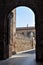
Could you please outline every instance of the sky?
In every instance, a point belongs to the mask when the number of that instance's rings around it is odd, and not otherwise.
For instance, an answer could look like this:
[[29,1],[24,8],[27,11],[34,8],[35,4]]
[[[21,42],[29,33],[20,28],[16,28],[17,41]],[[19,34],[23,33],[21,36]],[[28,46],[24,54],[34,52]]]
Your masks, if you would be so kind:
[[28,7],[20,6],[21,7],[17,7],[16,10],[16,27],[27,27],[27,23],[29,28],[31,26],[32,27],[33,26],[34,28],[35,24],[35,15],[33,11],[29,8]]

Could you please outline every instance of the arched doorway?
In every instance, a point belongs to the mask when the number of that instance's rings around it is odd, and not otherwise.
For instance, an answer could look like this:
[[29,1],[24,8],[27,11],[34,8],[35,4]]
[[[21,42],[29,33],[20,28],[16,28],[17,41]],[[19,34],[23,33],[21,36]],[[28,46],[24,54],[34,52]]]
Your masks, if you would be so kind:
[[[18,5],[18,7],[19,7],[19,6]],[[26,5],[26,7],[27,7],[27,6]],[[10,10],[10,12],[11,12],[11,11]],[[15,26],[15,25],[14,24],[14,26]],[[15,44],[14,45],[15,47]],[[15,51],[15,50],[14,49],[14,51]]]
[[[9,57],[9,55],[10,54],[8,50],[9,50],[9,35],[10,35],[10,31],[9,31],[9,22],[7,22],[8,21],[8,18],[7,17],[10,11],[11,12],[11,10],[13,10],[15,8],[19,6],[27,6],[27,7],[30,7],[35,13],[36,14],[35,4],[34,4],[34,1],[32,1],[32,4],[31,1],[28,1],[28,0],[27,1],[25,0],[22,1],[22,0],[19,1],[19,0],[18,1],[11,1],[11,2],[10,1],[6,3],[6,7],[5,8],[6,8],[5,21],[4,23],[6,22],[7,24],[4,25],[7,25],[7,27],[6,26],[4,27],[5,30],[4,30],[4,32],[7,32],[7,34],[6,33],[4,39],[5,44],[4,44],[4,55],[3,58],[6,58]],[[8,43],[6,44],[6,42]],[[5,48],[7,49],[5,50]],[[6,53],[6,51],[8,52]],[[7,29],[7,31],[6,30]],[[7,4],[8,3],[8,4]],[[8,6],[8,7],[7,6]],[[6,8],[7,7],[7,8]],[[5,13],[5,12],[4,12]],[[6,28],[6,29],[5,29]],[[2,36],[3,37],[3,36]],[[6,40],[6,41],[5,41]],[[6,54],[5,53],[6,53]],[[5,57],[4,56],[5,56]]]
[[[27,7],[30,7],[35,12],[36,16],[35,16],[35,20],[36,20],[35,25],[37,26],[35,28],[36,28],[36,41],[38,44],[36,45],[37,48],[36,48],[36,58],[39,58],[40,59],[41,58],[42,59],[42,54],[43,54],[43,52],[41,52],[42,49],[43,49],[43,47],[42,47],[43,45],[42,43],[43,43],[43,32],[42,31],[43,30],[42,27],[43,27],[42,23],[43,24],[42,20],[43,21],[43,15],[42,14],[43,13],[42,6],[43,5],[42,1],[35,1],[35,0],[13,0],[11,1],[12,0],[6,1],[6,2],[4,1],[4,2],[0,1],[1,2],[1,8],[0,8],[1,10],[0,11],[1,16],[0,17],[1,24],[0,24],[1,28],[0,28],[0,31],[2,31],[2,33],[0,33],[0,39],[1,39],[0,43],[2,44],[0,45],[0,49],[2,46],[1,53],[0,53],[0,60],[1,58],[4,59],[6,58],[9,57],[9,53],[8,50],[10,49],[8,47],[9,45],[6,45],[9,44],[9,42],[7,42],[9,40],[9,33],[6,30],[4,30],[6,28],[8,31],[9,23],[7,22],[8,19],[7,19],[7,16],[9,14],[9,12],[11,12],[11,10],[13,10],[15,8],[19,6],[27,6]],[[4,24],[7,25],[4,28]],[[5,34],[5,37],[4,37],[4,34]],[[39,48],[42,47],[42,49]],[[7,33],[5,34],[6,31]],[[6,27],[8,25],[8,27]],[[38,52],[40,50],[40,52]],[[5,23],[6,20],[6,23]],[[7,12],[5,13],[5,12]],[[4,43],[4,42],[6,42]],[[6,43],[8,43],[6,44]],[[6,52],[7,51],[7,53]],[[2,5],[3,4],[3,5]],[[42,4],[42,5],[41,5]],[[7,23],[7,24],[6,24]],[[40,23],[41,23],[41,24]],[[2,26],[3,26],[3,27]],[[3,32],[4,32],[4,33]],[[6,40],[6,41],[5,41]],[[3,46],[2,45],[3,45]],[[41,45],[41,46],[40,46]],[[4,49],[4,50],[3,50]],[[6,50],[5,49],[6,49]],[[8,50],[7,50],[8,49]],[[2,54],[1,53],[2,53]],[[8,54],[7,54],[8,53]]]
[[[16,9],[13,10],[9,13],[9,22],[10,22],[10,44],[12,44],[12,50],[14,52],[15,51],[15,52],[26,51],[26,50],[34,49],[35,48],[35,44],[34,41],[35,41],[35,39],[33,40],[33,38],[35,38],[36,34],[35,34],[35,37],[34,34],[31,35],[31,33],[35,33],[35,15],[34,12],[29,8],[24,6],[19,6],[19,7],[17,7]],[[18,24],[19,25],[18,28],[16,28],[17,25],[16,24]],[[17,14],[17,11],[18,11],[18,14]],[[20,14],[19,12],[21,12]],[[22,33],[24,33],[23,35]],[[23,42],[23,40],[25,41]],[[24,22],[24,25],[23,22]],[[11,14],[11,13],[13,13]],[[13,16],[12,15],[13,14]],[[20,11],[19,11],[20,10]],[[21,14],[22,13],[22,14]],[[21,16],[21,17],[20,17]],[[29,26],[28,25],[29,25]],[[27,29],[28,28],[28,29]],[[30,30],[29,30],[30,29]]]

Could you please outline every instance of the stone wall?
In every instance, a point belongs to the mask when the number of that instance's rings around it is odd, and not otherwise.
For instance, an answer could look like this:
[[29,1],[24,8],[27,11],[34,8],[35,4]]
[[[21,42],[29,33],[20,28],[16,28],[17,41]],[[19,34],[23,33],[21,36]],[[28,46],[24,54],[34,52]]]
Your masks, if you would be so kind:
[[10,26],[10,43],[9,48],[11,48],[11,50],[8,51],[11,51],[12,50],[13,53],[15,50],[15,46],[16,40],[15,42],[16,30],[16,9],[12,10],[9,14],[9,18]]
[[16,34],[16,43],[15,48],[16,52],[18,52],[28,50],[35,48],[36,42],[35,38],[33,41],[33,38],[30,38],[25,36],[21,34],[17,35],[19,34]]

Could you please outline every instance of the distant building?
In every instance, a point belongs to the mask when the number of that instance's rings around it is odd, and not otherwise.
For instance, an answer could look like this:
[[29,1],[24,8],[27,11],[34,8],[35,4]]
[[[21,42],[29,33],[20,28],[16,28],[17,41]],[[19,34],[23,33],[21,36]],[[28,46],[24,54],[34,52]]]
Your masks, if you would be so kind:
[[28,37],[31,37],[31,32],[34,38],[36,36],[35,32],[36,34],[35,30],[35,27],[18,27],[20,28],[16,28],[16,32],[17,34],[21,34]]

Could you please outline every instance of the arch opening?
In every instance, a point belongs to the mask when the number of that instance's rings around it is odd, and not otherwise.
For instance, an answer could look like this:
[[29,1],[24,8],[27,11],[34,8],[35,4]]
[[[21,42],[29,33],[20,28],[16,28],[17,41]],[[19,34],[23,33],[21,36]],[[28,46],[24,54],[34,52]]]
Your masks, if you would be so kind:
[[[33,10],[30,9],[30,8],[23,6],[18,7],[13,10],[9,13],[9,21],[10,21],[10,43],[12,45],[12,52],[14,52],[15,53],[16,52],[16,53],[21,51],[29,50],[29,44],[28,43],[30,42],[26,40],[23,45],[23,40],[21,45],[17,43],[19,41],[20,42],[20,39],[24,40],[24,38],[28,38],[29,41],[31,39],[30,43],[32,43],[30,44],[31,47],[30,47],[30,49],[33,49],[33,42],[35,42],[35,45],[36,45],[36,34],[35,33],[36,33],[36,29],[35,29],[35,13],[33,12]],[[17,9],[22,10],[21,12],[20,11],[18,11],[19,14],[17,14]],[[25,24],[21,26],[21,25],[19,25],[20,24],[24,23],[22,21],[25,21]],[[26,41],[28,42],[27,44],[27,49],[25,44],[26,44]],[[30,18],[24,17],[24,16],[29,16]],[[23,8],[24,10],[27,10],[27,11],[25,11],[23,12]],[[28,21],[28,19],[30,19],[29,21],[30,23],[27,22]],[[19,21],[17,18],[19,16]],[[18,25],[20,26],[18,26],[16,24],[19,23]],[[23,47],[26,48],[26,49],[23,49]],[[31,15],[30,15],[30,11],[31,11]],[[20,19],[22,18],[22,21]],[[25,34],[25,37],[24,37],[24,34]],[[18,20],[19,22],[16,21]],[[19,16],[19,14],[21,15]],[[31,18],[33,19],[31,20]],[[34,20],[33,22],[32,20]],[[22,22],[20,23],[20,21]],[[29,31],[29,29],[31,30]],[[21,49],[20,47],[22,47]],[[21,9],[18,8],[21,8]],[[27,18],[27,21],[26,18]],[[25,19],[23,20],[23,19]],[[30,25],[28,26],[28,25]],[[26,32],[24,33],[24,32]],[[21,46],[19,47],[19,46]],[[35,46],[34,47],[35,48]],[[28,10],[27,9],[28,9]],[[29,12],[28,11],[29,11]],[[24,12],[25,12],[25,13]],[[20,13],[21,13],[21,14]],[[29,14],[28,13],[29,13]],[[23,14],[24,14],[24,15]],[[33,15],[33,16],[32,16]],[[21,16],[22,16],[22,17]],[[32,17],[31,16],[32,16]],[[21,18],[20,18],[21,17]],[[24,18],[23,17],[24,17]],[[22,30],[21,29],[22,29]],[[24,38],[23,37],[24,37]],[[19,39],[19,40],[18,39]],[[12,43],[13,43],[13,44]]]

